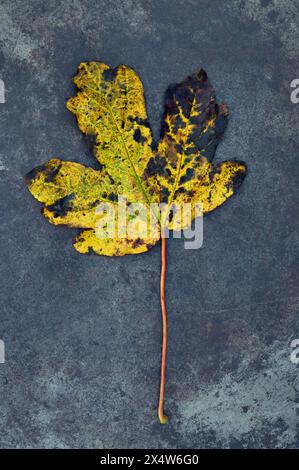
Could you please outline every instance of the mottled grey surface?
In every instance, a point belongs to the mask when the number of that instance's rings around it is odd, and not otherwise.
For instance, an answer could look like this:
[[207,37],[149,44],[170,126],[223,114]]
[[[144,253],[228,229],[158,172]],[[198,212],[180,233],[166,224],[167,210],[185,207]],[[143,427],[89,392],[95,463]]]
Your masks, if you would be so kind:
[[[0,7],[0,76],[6,86],[6,104],[0,104],[1,246],[1,310],[0,336],[6,343],[6,364],[0,364],[0,447],[100,447],[109,448],[298,447],[299,370],[290,360],[290,341],[299,336],[298,251],[299,105],[290,103],[290,81],[299,77],[299,0],[168,0],[80,1],[2,0]],[[237,197],[205,219],[203,248],[197,251],[184,250],[183,240],[173,240],[168,243],[169,263],[167,285],[169,320],[169,347],[166,394],[166,410],[171,423],[163,428],[156,419],[159,373],[161,326],[158,290],[160,262],[159,245],[147,254],[121,259],[79,255],[71,246],[73,231],[51,226],[40,215],[40,206],[26,190],[23,179],[25,173],[53,156],[95,165],[72,115],[66,110],[65,101],[75,92],[71,80],[79,62],[94,59],[104,61],[114,66],[122,62],[135,68],[144,82],[151,122],[157,137],[164,91],[169,83],[178,81],[202,66],[207,70],[219,98],[226,101],[230,110],[230,123],[224,139],[218,148],[216,160],[235,158],[247,161],[249,173]]]

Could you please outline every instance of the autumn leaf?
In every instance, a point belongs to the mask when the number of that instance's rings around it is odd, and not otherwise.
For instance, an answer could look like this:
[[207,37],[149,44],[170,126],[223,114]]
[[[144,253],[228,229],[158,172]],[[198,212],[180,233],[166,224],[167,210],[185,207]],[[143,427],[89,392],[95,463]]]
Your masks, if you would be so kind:
[[[163,326],[162,361],[159,407],[158,411],[160,422],[167,422],[163,410],[165,376],[167,328],[164,292],[166,268],[166,228],[178,230],[186,227],[198,215],[210,212],[222,204],[235,193],[245,177],[246,167],[243,162],[231,160],[215,164],[211,163],[218,144],[227,126],[228,112],[224,104],[217,105],[213,88],[203,70],[188,77],[179,84],[169,87],[165,96],[165,107],[159,143],[154,144],[147,116],[142,82],[135,71],[124,65],[113,68],[101,62],[80,63],[74,81],[78,89],[77,95],[68,101],[67,107],[76,116],[79,127],[91,146],[99,165],[97,170],[72,162],[68,162],[55,158],[32,170],[27,176],[28,187],[33,196],[44,205],[42,213],[51,224],[85,229],[74,239],[74,247],[79,252],[111,256],[143,253],[149,250],[161,237],[162,251],[162,265],[160,290]],[[185,204],[191,204],[192,219],[187,222],[181,217],[175,217],[173,208]],[[106,221],[107,208],[111,208],[116,225],[112,236]],[[141,204],[148,209],[145,213],[135,207]],[[105,236],[99,236],[98,226],[103,227]],[[161,202],[167,207],[160,211],[156,206]],[[155,232],[148,229],[155,219]],[[123,200],[123,212],[119,209]]]

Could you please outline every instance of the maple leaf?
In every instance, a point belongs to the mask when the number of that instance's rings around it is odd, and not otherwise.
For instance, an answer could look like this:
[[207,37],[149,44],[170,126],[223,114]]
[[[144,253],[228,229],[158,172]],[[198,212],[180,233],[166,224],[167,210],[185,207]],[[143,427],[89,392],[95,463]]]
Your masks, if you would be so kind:
[[[223,104],[217,105],[214,91],[204,70],[190,76],[180,83],[167,89],[165,100],[165,108],[160,139],[157,145],[153,141],[151,130],[147,117],[142,82],[135,71],[124,65],[113,68],[101,62],[80,63],[74,80],[79,93],[68,101],[67,107],[76,117],[80,129],[86,136],[100,165],[98,171],[78,163],[68,162],[55,158],[27,173],[28,187],[33,196],[44,205],[42,212],[49,222],[55,225],[61,224],[84,229],[74,240],[74,248],[81,253],[94,253],[107,256],[136,254],[148,251],[161,237],[162,243],[161,298],[163,333],[160,396],[158,411],[160,422],[167,422],[163,410],[165,375],[167,327],[164,291],[166,268],[166,228],[178,230],[186,227],[186,220],[180,217],[169,217],[173,207],[187,203],[191,205],[192,217],[188,224],[200,213],[211,212],[233,195],[245,177],[246,167],[243,162],[231,160],[214,165],[212,161],[218,144],[226,128],[228,117],[227,107]],[[102,237],[98,235],[97,226],[103,222],[105,211],[97,210],[99,204],[110,204],[113,208],[117,229],[115,233]],[[142,231],[142,236],[135,236],[124,228],[129,223]],[[125,216],[121,219],[119,199],[125,197]],[[149,209],[145,216],[135,209],[140,202]],[[161,212],[151,207],[158,203],[165,203],[168,210]],[[156,228],[154,232],[147,230],[153,216],[156,220]]]

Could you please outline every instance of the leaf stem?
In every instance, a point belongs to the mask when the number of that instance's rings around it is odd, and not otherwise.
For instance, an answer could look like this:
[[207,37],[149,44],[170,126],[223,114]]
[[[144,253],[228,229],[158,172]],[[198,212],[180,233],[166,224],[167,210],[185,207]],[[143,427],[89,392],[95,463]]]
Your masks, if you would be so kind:
[[162,320],[163,334],[162,343],[161,366],[160,393],[159,399],[158,414],[159,419],[161,424],[165,424],[168,422],[168,418],[164,414],[163,405],[164,407],[164,398],[165,378],[166,362],[167,340],[167,316],[165,298],[165,288],[166,266],[166,240],[165,233],[162,229],[161,236],[161,267],[160,290],[161,307],[162,315]]

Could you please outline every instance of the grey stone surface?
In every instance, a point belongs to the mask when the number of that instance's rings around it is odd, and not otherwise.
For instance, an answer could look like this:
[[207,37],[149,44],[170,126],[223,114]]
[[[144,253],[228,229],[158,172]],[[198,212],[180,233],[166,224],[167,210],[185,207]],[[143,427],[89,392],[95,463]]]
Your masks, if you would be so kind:
[[[0,336],[6,344],[6,364],[0,364],[0,447],[98,447],[111,448],[298,447],[298,418],[299,394],[298,369],[290,360],[290,341],[299,336],[298,254],[299,106],[290,103],[290,81],[298,77],[299,0],[175,0],[74,1],[2,0],[0,6],[0,78],[5,81],[6,103],[0,104],[1,248],[1,287]],[[237,197],[204,219],[204,247],[197,251],[184,250],[182,239],[168,242],[167,296],[169,315],[169,342],[166,399],[166,411],[171,420],[168,426],[160,426],[156,418],[159,375],[161,328],[158,290],[160,262],[159,245],[147,254],[119,259],[80,255],[71,248],[73,230],[53,227],[40,216],[40,207],[24,186],[23,175],[35,166],[54,156],[95,166],[72,116],[65,107],[66,100],[75,93],[71,79],[80,60],[102,60],[114,66],[122,62],[135,68],[144,82],[150,119],[157,137],[164,92],[169,83],[178,81],[202,66],[206,69],[216,89],[218,98],[227,102],[230,112],[230,122],[224,139],[218,148],[216,160],[235,158],[247,161],[249,173]]]

